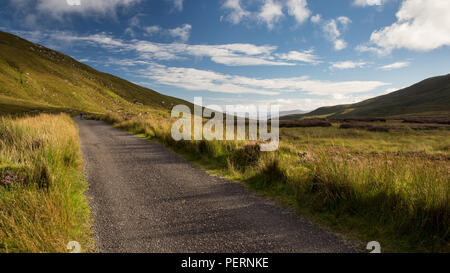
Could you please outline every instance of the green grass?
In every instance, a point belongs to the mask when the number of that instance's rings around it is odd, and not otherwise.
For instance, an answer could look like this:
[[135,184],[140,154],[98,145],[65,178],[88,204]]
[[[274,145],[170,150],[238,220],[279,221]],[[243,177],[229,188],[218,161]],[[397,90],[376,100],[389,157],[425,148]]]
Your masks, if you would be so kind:
[[64,114],[52,115],[43,114],[32,117],[0,117],[0,252],[68,252],[66,246],[71,241],[78,241],[81,245],[84,252],[94,251],[91,228],[90,209],[84,193],[87,189],[87,184],[83,176],[81,155],[77,128],[70,116]]
[[[309,147],[329,147],[332,149],[338,149],[350,152],[378,153],[383,152],[399,152],[406,153],[410,152],[432,154],[448,154],[450,145],[450,130],[446,129],[438,130],[412,130],[407,125],[391,132],[371,132],[364,130],[340,130],[336,124],[332,127],[326,128],[315,127],[317,128],[281,128],[280,135],[285,143],[289,143],[300,149],[305,149]],[[395,122],[389,122],[383,125],[391,126]]]
[[390,132],[371,132],[353,129],[345,130],[339,129],[335,126],[327,128],[296,128],[282,129],[280,148],[277,152],[260,153],[258,147],[245,141],[185,141],[175,142],[170,135],[171,119],[161,112],[158,118],[153,114],[137,117],[110,116],[104,119],[116,126],[139,135],[159,142],[213,173],[242,183],[249,188],[295,209],[303,215],[308,215],[317,222],[364,242],[376,240],[380,242],[384,251],[401,252],[449,252],[450,202],[450,175],[448,167],[450,130],[438,130],[416,131],[406,128]]
[[19,113],[37,111],[43,112],[66,111],[97,113],[124,112],[133,114],[144,113],[151,109],[167,110],[178,104],[192,105],[187,102],[177,98],[169,97],[106,73],[102,73],[63,54],[30,42],[13,35],[0,31],[0,114]]

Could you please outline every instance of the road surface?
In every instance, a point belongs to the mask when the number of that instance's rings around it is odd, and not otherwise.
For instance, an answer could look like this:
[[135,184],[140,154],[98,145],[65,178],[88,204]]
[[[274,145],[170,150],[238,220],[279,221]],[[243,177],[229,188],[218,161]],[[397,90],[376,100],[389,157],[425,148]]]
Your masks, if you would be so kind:
[[208,174],[157,143],[144,140],[99,121],[81,120],[77,118],[86,175],[90,188],[88,192],[94,219],[94,230],[97,247],[100,252],[165,253],[177,253],[184,252],[195,253],[204,252],[235,253],[264,252],[269,253],[310,252],[353,252],[354,248],[345,240],[310,223],[291,211],[277,207],[274,202],[250,192],[240,185]]

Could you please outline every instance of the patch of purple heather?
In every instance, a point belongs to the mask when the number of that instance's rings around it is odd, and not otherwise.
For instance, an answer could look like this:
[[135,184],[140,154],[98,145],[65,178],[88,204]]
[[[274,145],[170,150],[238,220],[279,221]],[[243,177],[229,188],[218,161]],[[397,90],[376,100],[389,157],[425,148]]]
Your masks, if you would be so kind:
[[20,182],[21,180],[13,171],[7,170],[3,177],[0,177],[0,185],[10,185],[14,183]]

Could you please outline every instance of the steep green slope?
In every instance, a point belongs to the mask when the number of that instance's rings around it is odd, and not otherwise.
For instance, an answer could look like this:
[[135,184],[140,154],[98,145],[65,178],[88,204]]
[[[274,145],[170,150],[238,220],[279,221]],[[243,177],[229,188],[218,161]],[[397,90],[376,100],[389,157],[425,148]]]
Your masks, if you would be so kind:
[[154,91],[137,85],[112,75],[100,72],[65,55],[55,51],[30,42],[8,33],[0,32],[0,113],[18,112],[36,110],[53,110],[57,111],[64,109],[97,113],[103,113],[111,111],[123,111],[135,113],[144,111],[149,108],[160,109],[170,109],[173,105],[180,104],[191,105],[188,102],[160,94]]
[[329,107],[323,107],[306,114],[285,116],[282,119],[288,120],[297,119],[308,117],[346,118],[381,117],[417,116],[425,117],[450,116],[450,74],[427,79],[412,86],[389,94],[373,98],[359,103],[347,105],[341,105]]

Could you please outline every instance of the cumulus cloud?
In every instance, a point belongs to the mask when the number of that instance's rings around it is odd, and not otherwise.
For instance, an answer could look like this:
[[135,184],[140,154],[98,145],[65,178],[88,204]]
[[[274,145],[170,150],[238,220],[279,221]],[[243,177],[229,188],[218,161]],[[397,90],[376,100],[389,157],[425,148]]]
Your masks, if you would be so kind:
[[335,50],[338,51],[345,49],[347,46],[347,44],[344,39],[340,38],[342,34],[340,29],[345,30],[347,27],[349,23],[350,25],[351,21],[348,17],[342,16],[335,19],[332,19],[325,22],[322,27],[323,30],[326,38],[332,42],[333,42]]
[[361,68],[363,67],[368,63],[364,62],[345,61],[341,61],[343,62],[337,62],[331,63],[330,69],[337,69],[341,70],[348,69]]
[[278,2],[273,0],[265,0],[264,5],[263,5],[258,13],[258,18],[265,23],[266,23],[268,28],[271,29],[273,28],[274,24],[284,16],[282,9],[282,5]]
[[234,24],[239,24],[242,20],[250,15],[250,12],[244,9],[242,6],[241,0],[226,0],[223,5],[223,8],[229,10],[229,14],[227,15],[227,19]]
[[146,34],[151,36],[162,31],[162,28],[161,27],[157,25],[152,25],[154,26],[147,26],[143,28]]
[[168,30],[169,35],[175,38],[177,38],[184,42],[188,40],[189,40],[190,34],[192,27],[192,26],[188,24],[184,24],[183,26]]
[[301,24],[306,21],[309,17],[311,13],[307,6],[307,1],[305,0],[288,0],[287,2],[288,14],[295,17],[296,21],[300,24]]
[[[270,29],[272,29],[278,21],[284,17],[286,10],[288,15],[294,17],[297,23],[300,24],[304,23],[311,15],[311,11],[309,10],[307,0],[260,0],[256,1],[242,0],[225,0],[222,7],[226,12],[225,19],[234,24],[238,24],[245,20],[252,21],[262,22]],[[258,7],[257,10],[253,11],[248,10],[245,3],[255,3],[256,2]]]
[[399,10],[396,15],[397,21],[392,25],[373,32],[370,39],[369,43],[358,47],[357,50],[375,52],[379,54],[387,54],[396,49],[404,49],[420,51],[430,51],[441,47],[450,45],[450,1],[432,0],[404,0]]
[[391,70],[403,68],[408,67],[410,64],[410,62],[397,62],[388,65],[382,66],[378,69],[385,70]]
[[339,16],[341,17],[336,18],[336,22],[337,20],[344,28],[348,26],[351,22],[351,21],[348,17],[344,16]]
[[322,20],[322,18],[320,14],[317,14],[311,17],[311,22],[317,24],[321,22]]
[[76,13],[84,15],[95,14],[102,14],[102,15],[115,13],[116,10],[121,7],[127,7],[135,4],[140,2],[142,0],[84,0],[80,1],[80,5],[69,5],[67,1],[65,0],[9,0],[11,4],[19,8],[24,8],[24,6],[27,10],[33,6],[39,13],[48,14],[53,17],[60,18],[65,14],[72,13]]

